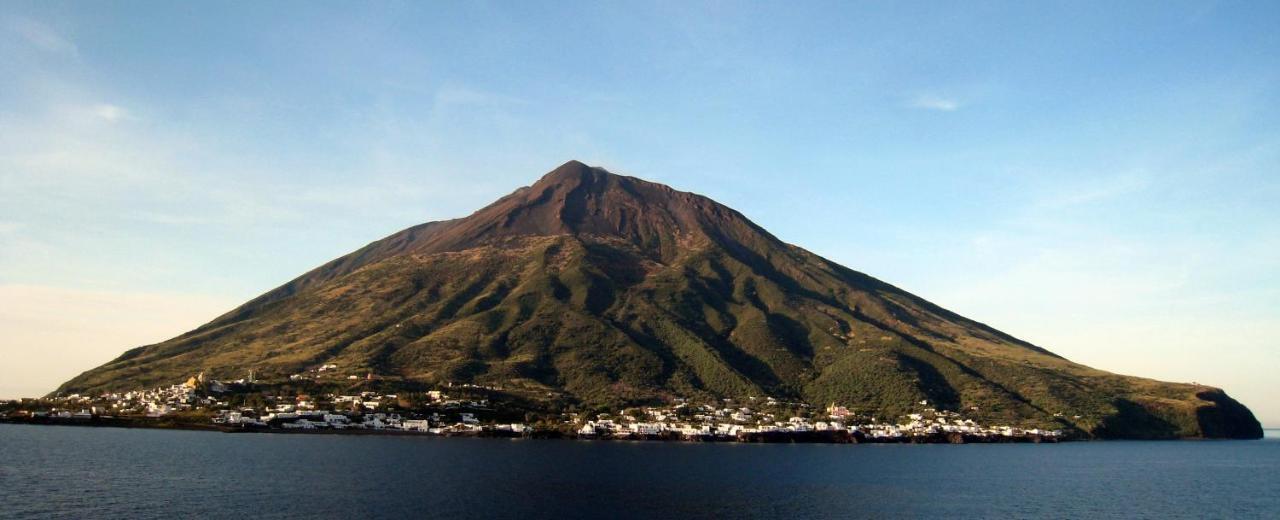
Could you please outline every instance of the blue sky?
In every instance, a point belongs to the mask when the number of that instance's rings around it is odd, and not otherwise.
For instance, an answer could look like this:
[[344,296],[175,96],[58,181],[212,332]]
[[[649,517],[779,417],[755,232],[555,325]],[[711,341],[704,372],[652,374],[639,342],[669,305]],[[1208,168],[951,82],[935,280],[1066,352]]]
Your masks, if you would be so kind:
[[337,255],[414,223],[465,215],[571,158],[710,196],[737,209],[780,237],[1086,364],[1112,371],[1223,386],[1273,426],[1280,426],[1280,338],[1280,30],[1280,5],[1273,3],[973,3],[965,5],[687,3],[388,3],[354,8],[337,3],[74,3],[9,1],[0,18],[0,331],[0,397],[38,394],[132,346],[164,340]]

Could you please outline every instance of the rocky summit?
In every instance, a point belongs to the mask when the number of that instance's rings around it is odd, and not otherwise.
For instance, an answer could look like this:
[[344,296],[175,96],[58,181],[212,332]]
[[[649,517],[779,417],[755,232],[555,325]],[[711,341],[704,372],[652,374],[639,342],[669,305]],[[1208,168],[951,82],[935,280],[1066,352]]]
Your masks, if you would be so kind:
[[892,418],[925,404],[985,421],[1064,429],[1099,438],[1258,438],[1262,430],[1251,412],[1218,388],[1122,376],[1090,368],[951,312],[904,290],[781,241],[736,211],[705,197],[571,161],[469,216],[411,227],[329,262],[179,337],[130,351],[61,385],[57,393],[95,393],[172,384],[197,373],[233,378],[252,369],[261,380],[281,379],[322,366],[340,367],[352,386],[379,384],[420,388],[465,383],[495,387],[547,408],[607,409],[688,399],[775,397],[825,406],[833,402],[865,414]]

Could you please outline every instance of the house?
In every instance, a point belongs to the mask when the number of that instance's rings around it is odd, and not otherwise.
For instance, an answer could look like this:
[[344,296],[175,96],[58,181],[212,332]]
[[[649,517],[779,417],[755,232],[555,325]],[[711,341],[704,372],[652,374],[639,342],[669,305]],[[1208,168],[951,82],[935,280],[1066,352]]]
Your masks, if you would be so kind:
[[659,423],[634,423],[629,425],[629,429],[632,433],[640,435],[657,435],[661,433],[663,429],[663,425]]
[[401,426],[402,430],[411,431],[427,432],[430,428],[429,420],[423,419],[407,419],[402,421]]
[[167,404],[163,404],[149,403],[147,407],[147,411],[146,415],[149,417],[159,417],[167,415],[173,412],[173,408]]
[[527,426],[523,424],[519,423],[511,423],[511,424],[498,425],[498,429],[509,430],[516,433],[523,434],[529,433],[531,429]]

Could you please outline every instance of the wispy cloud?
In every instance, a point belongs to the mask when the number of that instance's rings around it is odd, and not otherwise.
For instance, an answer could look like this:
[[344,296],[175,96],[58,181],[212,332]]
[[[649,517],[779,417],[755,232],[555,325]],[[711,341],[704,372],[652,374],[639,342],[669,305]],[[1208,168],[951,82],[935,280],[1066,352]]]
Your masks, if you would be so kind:
[[179,226],[204,225],[209,224],[214,221],[205,217],[186,215],[175,213],[168,213],[153,211],[138,211],[131,214],[130,217],[143,222],[166,225]]
[[109,122],[114,122],[124,118],[128,117],[128,112],[124,109],[116,105],[106,103],[95,105],[92,110],[93,114],[100,118]]
[[45,24],[25,17],[11,17],[5,21],[4,26],[9,30],[15,33],[31,45],[44,51],[52,53],[70,56],[78,56],[78,48],[74,43],[60,34],[52,28]]
[[1086,205],[1116,199],[1139,192],[1147,188],[1151,183],[1150,177],[1144,172],[1125,172],[1117,175],[1084,181],[1071,186],[1059,186],[1050,194],[1040,199],[1034,204],[1033,209],[1042,210],[1060,209]]
[[474,89],[456,85],[441,87],[435,93],[435,102],[437,106],[475,106],[490,107],[502,105],[520,105],[526,102],[516,97]]
[[922,94],[910,99],[909,106],[916,109],[951,112],[959,109],[963,106],[957,98],[943,96],[932,94]]

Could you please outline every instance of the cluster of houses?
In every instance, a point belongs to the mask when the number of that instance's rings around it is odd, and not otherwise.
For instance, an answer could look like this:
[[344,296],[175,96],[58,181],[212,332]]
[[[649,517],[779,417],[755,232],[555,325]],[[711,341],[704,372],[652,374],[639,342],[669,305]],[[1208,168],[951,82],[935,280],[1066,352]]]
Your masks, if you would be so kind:
[[[212,395],[199,395],[196,390],[203,387],[206,383],[202,374],[193,377],[183,384],[144,390],[110,393],[95,397],[76,394],[48,399],[53,406],[48,410],[41,410],[30,412],[33,417],[65,418],[68,413],[82,417],[97,416],[102,417],[143,415],[149,417],[160,417],[181,411],[187,411],[202,408],[213,408],[224,404]],[[208,387],[221,393],[228,391],[226,384],[213,380]]]
[[319,380],[324,379],[371,380],[375,377],[370,371],[362,375],[352,374],[348,374],[344,376],[338,371],[339,367],[337,364],[327,363],[289,376],[290,381]]
[[212,419],[213,424],[249,428],[292,430],[365,430],[410,432],[443,435],[464,435],[503,434],[521,436],[532,432],[525,424],[511,423],[482,425],[474,413],[466,412],[445,415],[437,412],[424,416],[407,416],[396,413],[377,412],[356,414],[333,412],[326,410],[278,410],[260,415],[251,409],[237,411],[221,410]]
[[926,409],[921,413],[908,414],[905,422],[882,422],[857,416],[845,407],[832,404],[822,413],[805,416],[792,415],[784,419],[773,413],[755,411],[749,406],[726,406],[698,405],[689,410],[690,404],[681,402],[670,408],[644,408],[639,414],[623,415],[599,414],[595,419],[583,422],[575,433],[582,438],[714,440],[734,440],[801,439],[824,440],[857,438],[870,441],[897,442],[920,439],[991,440],[1058,440],[1063,434],[1062,430],[1025,429],[1008,426],[982,426],[953,412]]
[[[122,419],[132,417],[159,418],[183,412],[212,412],[211,422],[216,426],[227,428],[297,430],[366,430],[414,432],[446,435],[465,434],[491,434],[503,436],[516,436],[531,433],[530,428],[520,423],[492,424],[481,425],[474,410],[489,410],[488,399],[456,399],[440,390],[425,392],[425,398],[433,408],[443,411],[424,415],[393,412],[400,408],[400,395],[367,391],[346,395],[265,395],[261,406],[233,406],[230,401],[237,392],[254,383],[252,374],[246,379],[225,382],[206,378],[202,372],[180,384],[146,390],[102,394],[96,397],[76,394],[29,401],[24,409],[5,414],[4,419],[72,420],[78,421]],[[328,371],[333,366],[325,365],[315,370]]]
[[[63,411],[106,417],[115,415],[130,416],[162,417],[180,412],[204,410],[221,411],[229,410],[231,397],[242,393],[256,383],[252,370],[248,378],[226,381],[211,379],[200,373],[179,384],[145,390],[106,393],[96,396],[73,394],[36,400],[26,400],[43,404],[38,416],[60,418]],[[372,411],[386,408],[397,403],[398,395],[367,391],[349,395],[325,395],[322,402],[338,407]],[[286,412],[316,409],[319,403],[311,397],[294,395],[266,395],[265,399],[272,404],[269,408]],[[488,399],[454,399],[438,389],[425,393],[431,403],[447,409],[462,408],[488,408]],[[324,371],[336,366],[329,364],[313,370]],[[35,416],[35,410],[27,412],[28,416]]]
[[[487,409],[489,401],[453,399],[442,391],[434,390],[426,393],[431,405],[446,412],[433,412],[428,415],[382,411],[395,409],[400,396],[396,394],[383,394],[369,391],[348,395],[327,395],[321,401],[305,396],[274,396],[270,399],[277,404],[261,409],[248,407],[237,410],[218,409],[211,421],[217,425],[286,430],[366,430],[411,432],[447,435],[488,433],[522,435],[531,432],[528,427],[520,423],[482,425],[474,412],[447,412],[456,409]],[[320,409],[326,403],[342,410]]]

